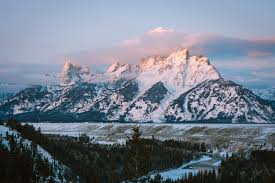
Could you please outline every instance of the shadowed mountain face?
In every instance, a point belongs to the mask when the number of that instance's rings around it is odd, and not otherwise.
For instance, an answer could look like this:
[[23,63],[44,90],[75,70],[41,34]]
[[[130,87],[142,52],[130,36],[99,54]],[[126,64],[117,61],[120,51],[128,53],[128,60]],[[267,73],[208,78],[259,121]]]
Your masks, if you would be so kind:
[[230,81],[227,81],[223,79],[219,79],[217,80],[213,80],[207,81],[202,83],[185,93],[175,100],[172,103],[166,111],[165,116],[167,120],[172,121],[183,121],[186,119],[196,120],[213,119],[217,119],[235,123],[242,122],[255,122],[263,120],[264,121],[269,121],[270,119],[274,119],[274,111],[268,102],[260,98],[247,89]]
[[186,122],[195,121],[246,123],[270,123],[275,121],[275,111],[270,102],[261,99],[245,88],[230,81],[224,80],[217,71],[210,63],[207,57],[199,56],[189,56],[188,49],[183,49],[166,56],[156,56],[143,59],[140,64],[134,65],[115,63],[103,74],[95,74],[79,66],[75,66],[70,63],[66,63],[62,73],[60,76],[61,84],[53,86],[44,86],[26,89],[5,101],[0,106],[0,118],[16,117],[24,121],[111,121],[156,122]]

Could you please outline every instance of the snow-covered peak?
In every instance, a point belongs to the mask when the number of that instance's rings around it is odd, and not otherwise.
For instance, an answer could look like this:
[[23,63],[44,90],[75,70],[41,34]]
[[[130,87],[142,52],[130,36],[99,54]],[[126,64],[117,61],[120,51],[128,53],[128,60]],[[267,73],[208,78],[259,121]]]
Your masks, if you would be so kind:
[[182,63],[186,63],[186,62],[189,58],[189,52],[187,48],[184,48],[172,53],[168,56],[167,57],[161,56],[152,56],[146,59],[143,59],[138,65],[141,71],[145,71],[155,66],[161,66],[165,67],[167,64],[171,64],[182,65]]
[[125,78],[132,78],[136,76],[138,72],[138,69],[136,65],[126,64],[122,64],[118,62],[115,62],[108,68],[105,74],[112,77],[112,79]]
[[193,61],[200,62],[202,64],[210,65],[210,61],[209,61],[208,57],[202,56],[192,56],[191,59]]
[[143,58],[139,64],[138,65],[138,69],[139,67],[140,71],[144,71],[153,67],[153,66],[161,64],[161,61],[162,63],[165,59],[165,57],[159,56],[151,56],[151,57],[144,59]]
[[[64,65],[63,71],[60,75],[60,80],[64,85],[86,82],[98,82],[102,81],[115,80],[123,78],[130,79],[136,78],[142,83],[147,83],[146,86],[150,87],[157,82],[162,81],[167,84],[173,88],[178,87],[181,89],[189,89],[194,86],[205,80],[217,79],[221,78],[219,74],[216,70],[210,63],[208,58],[203,56],[194,56],[190,57],[189,50],[185,48],[174,52],[167,56],[160,56],[158,55],[149,57],[145,59],[142,59],[140,63],[136,65],[129,64],[125,64],[117,62],[113,63],[106,71],[104,74],[100,74],[90,73],[89,68],[80,66],[67,61]],[[147,87],[143,88],[146,89]]]
[[172,53],[168,57],[154,56],[142,61],[139,65],[140,73],[137,79],[142,85],[145,90],[149,88],[154,84],[160,81],[164,83],[171,93],[181,93],[189,89],[206,80],[210,80],[222,78],[218,72],[215,67],[211,65],[208,58],[203,56],[194,56],[190,57],[188,49],[184,48]]
[[71,63],[70,61],[69,61],[64,64],[63,70],[59,77],[60,80],[62,84],[73,84],[78,83],[85,82],[91,79],[91,75],[90,71],[88,67],[83,67],[79,65]]
[[107,70],[106,73],[111,73],[117,71],[121,66],[122,65],[118,62],[113,63]]
[[[74,86],[60,86],[51,88],[47,87],[33,88],[27,89],[0,104],[0,117],[9,117],[12,115],[26,114],[26,119],[34,112],[40,112],[49,115],[49,120],[56,120],[56,115],[51,116],[49,112],[54,110],[74,121],[101,120],[107,120],[146,121],[181,121],[219,119],[223,121],[230,120],[234,122],[274,122],[275,116],[274,108],[271,103],[265,101],[254,95],[246,89],[231,82],[225,81],[211,64],[208,58],[204,56],[189,56],[188,49],[182,49],[167,56],[153,56],[143,60],[137,65],[115,63],[103,74],[91,74],[89,69],[73,64],[69,62],[65,64],[62,74],[60,75],[61,81],[66,84],[85,82],[85,84],[81,84]],[[40,116],[37,116],[37,120],[40,120]],[[97,84],[88,84],[92,82]]]
[[174,52],[168,56],[166,60],[169,61],[173,61],[178,62],[185,61],[189,59],[189,50],[186,48],[182,49],[179,49],[181,50]]
[[190,79],[190,80],[195,79],[195,80],[198,79],[197,81],[213,80],[220,79],[221,77],[219,73],[214,66],[211,65],[209,60],[207,57],[203,56],[191,56],[188,63],[188,73],[191,78]]
[[144,59],[137,65],[125,64],[117,62],[113,63],[106,71],[104,74],[92,74],[87,67],[83,67],[67,61],[64,65],[63,71],[60,77],[61,82],[66,85],[71,84],[86,82],[93,82],[110,80],[114,80],[122,78],[130,78],[128,79],[136,78],[142,85],[145,90],[149,88],[156,83],[160,81],[164,82],[168,88],[172,88],[171,92],[177,90],[185,91],[206,80],[219,79],[221,77],[217,70],[211,65],[208,58],[204,56],[192,56],[190,57],[188,49],[184,48],[174,52],[167,56],[152,56],[148,58]]

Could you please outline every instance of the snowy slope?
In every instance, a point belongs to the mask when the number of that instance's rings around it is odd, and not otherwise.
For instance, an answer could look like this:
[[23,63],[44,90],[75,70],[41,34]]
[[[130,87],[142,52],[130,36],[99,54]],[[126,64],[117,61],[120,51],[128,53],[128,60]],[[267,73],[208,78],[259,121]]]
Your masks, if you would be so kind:
[[223,79],[218,79],[204,82],[196,87],[181,95],[180,97],[173,101],[166,111],[165,116],[169,121],[184,121],[187,119],[191,121],[199,120],[216,119],[220,119],[224,121],[224,122],[231,121],[235,123],[240,122],[246,122],[248,121],[256,123],[261,122],[272,122],[274,119],[274,111],[270,105],[265,101],[257,96],[247,89],[230,81],[227,81]]
[[187,49],[183,49],[173,53],[167,57],[150,57],[142,61],[139,65],[139,67],[142,71],[137,78],[137,80],[144,91],[148,90],[150,88],[159,81],[163,82],[165,86],[171,93],[175,93],[175,95],[178,95],[202,82],[206,80],[219,79],[220,75],[216,69],[210,64],[208,58],[200,56],[194,56],[190,57]]
[[114,80],[116,79],[123,78],[129,78],[127,79],[135,78],[138,73],[138,67],[135,65],[126,64],[122,64],[118,62],[116,62],[110,66],[107,70],[105,74],[108,78],[109,77]]
[[[46,160],[52,165],[54,172],[53,171],[54,174],[52,178],[57,182],[62,182],[66,183],[67,182],[72,182],[68,180],[67,181],[64,175],[65,175],[66,171],[70,171],[68,168],[54,158],[52,155],[39,145],[37,145],[37,148],[38,156],[45,160]],[[0,142],[3,145],[10,151],[10,138],[7,138],[7,135],[13,135],[15,138],[16,143],[22,142],[22,144],[26,147],[31,149],[32,147],[32,142],[27,139],[24,139],[18,132],[11,129],[5,126],[1,125],[0,126],[0,136],[1,140]]]
[[0,118],[16,117],[24,121],[89,121],[93,120],[98,121],[134,121],[142,122],[151,121],[155,122],[176,121],[191,121],[215,119],[220,119],[227,122],[244,122],[263,123],[274,122],[274,109],[271,108],[271,104],[256,96],[248,90],[229,81],[223,80],[216,68],[210,64],[209,58],[202,56],[190,56],[188,49],[182,49],[167,56],[152,56],[142,60],[138,65],[122,64],[118,62],[111,65],[104,74],[95,74],[89,71],[89,69],[70,63],[66,63],[60,76],[61,84],[56,86],[44,86],[24,90],[13,97],[0,104]]
[[[130,119],[134,121],[163,121],[163,115],[165,110],[173,100],[179,97],[183,93],[194,87],[200,83],[207,80],[219,79],[220,75],[216,69],[211,65],[207,57],[199,56],[194,56],[190,57],[187,49],[183,49],[173,53],[167,57],[154,56],[144,60],[139,64],[139,67],[142,72],[138,76],[136,80],[139,84],[140,92],[141,96],[134,102],[133,109],[128,110],[130,114]],[[160,101],[152,101],[143,95],[148,95],[150,92],[152,96],[157,95],[164,95],[158,99]],[[155,88],[158,83],[161,85],[161,88]],[[146,102],[144,99],[142,98],[146,98]]]

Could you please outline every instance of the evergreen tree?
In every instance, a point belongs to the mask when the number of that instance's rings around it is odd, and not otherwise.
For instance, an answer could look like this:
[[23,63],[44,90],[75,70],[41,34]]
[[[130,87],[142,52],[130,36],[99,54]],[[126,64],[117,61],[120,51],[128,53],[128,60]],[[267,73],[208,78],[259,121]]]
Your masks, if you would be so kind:
[[141,134],[140,127],[136,126],[132,128],[132,132],[131,136],[128,140],[127,145],[127,155],[125,171],[126,173],[128,178],[130,178],[133,182],[137,182],[137,178],[142,175],[146,174],[148,170],[147,155],[148,155],[146,147],[141,138],[142,132]]
[[83,142],[84,143],[89,143],[90,141],[89,135],[88,137],[85,133],[81,134],[79,137],[79,141]]

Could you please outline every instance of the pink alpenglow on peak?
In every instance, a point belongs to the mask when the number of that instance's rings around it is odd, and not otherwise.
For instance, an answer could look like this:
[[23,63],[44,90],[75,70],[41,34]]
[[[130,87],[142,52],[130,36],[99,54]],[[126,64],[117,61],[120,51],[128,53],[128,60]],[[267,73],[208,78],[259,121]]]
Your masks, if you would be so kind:
[[138,72],[138,69],[136,65],[126,64],[122,64],[118,62],[116,62],[110,66],[105,73],[105,75],[110,76],[111,76],[111,79],[127,78],[131,78],[135,77]]
[[87,67],[83,67],[79,65],[71,63],[72,62],[68,61],[64,64],[63,70],[59,77],[60,80],[62,84],[66,84],[65,85],[78,83],[83,81],[87,81],[91,78],[91,74],[89,68]]
[[121,66],[122,65],[118,62],[113,63],[107,70],[106,73],[111,73],[117,71]]
[[185,61],[189,59],[189,50],[186,48],[182,49],[179,49],[181,50],[174,52],[168,56],[167,60],[174,61]]
[[172,53],[166,57],[155,56],[144,60],[139,64],[140,72],[137,78],[140,84],[141,83],[145,90],[154,84],[161,81],[170,92],[175,94],[177,93],[181,93],[188,90],[202,82],[207,80],[220,79],[221,77],[219,73],[214,66],[211,65],[207,57],[198,56],[194,56],[190,57],[188,49],[184,48]]
[[[272,105],[262,100],[247,89],[230,81],[224,80],[214,66],[211,65],[209,59],[204,56],[189,56],[189,49],[181,49],[166,56],[152,56],[141,61],[138,65],[122,64],[118,62],[113,64],[103,73],[99,74],[90,72],[88,68],[66,62],[60,76],[61,86],[46,87],[29,90],[6,101],[0,110],[6,116],[37,111],[46,113],[53,110],[64,112],[62,115],[73,114],[79,120],[85,121],[91,120],[91,116],[95,116],[95,120],[121,120],[139,122],[190,121],[218,119],[225,122],[229,120],[234,123],[238,122],[269,123],[275,120],[275,112]],[[40,96],[45,94],[45,90],[48,91],[44,97],[33,98],[26,103],[26,97],[33,96]],[[29,95],[30,92],[34,92],[38,95]],[[75,97],[75,93],[80,94]],[[52,115],[50,119],[54,119]]]
[[204,56],[190,56],[188,48],[184,48],[169,54],[171,55],[165,56],[155,55],[141,60],[139,64],[129,64],[117,62],[113,63],[106,71],[104,74],[96,74],[90,72],[89,68],[74,64],[68,61],[64,65],[63,70],[59,77],[61,84],[68,85],[85,82],[98,82],[112,80],[123,79],[136,79],[143,85],[145,89],[153,84],[158,82],[163,81],[168,88],[172,88],[171,92],[179,89],[181,90],[185,90],[189,89],[206,80],[222,78],[218,72],[215,67],[211,65],[208,58]]
[[138,68],[142,71],[144,71],[151,68],[152,67],[159,64],[164,61],[166,57],[160,56],[152,56],[145,59],[142,59],[138,65]]

